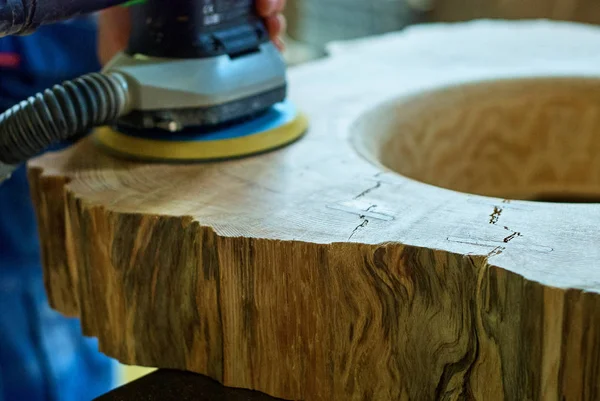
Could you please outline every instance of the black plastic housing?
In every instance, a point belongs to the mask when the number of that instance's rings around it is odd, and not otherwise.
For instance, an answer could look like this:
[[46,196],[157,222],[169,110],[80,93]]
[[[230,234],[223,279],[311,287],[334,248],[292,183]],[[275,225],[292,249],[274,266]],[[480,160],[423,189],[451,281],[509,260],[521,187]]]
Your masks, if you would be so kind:
[[130,7],[132,30],[127,51],[129,55],[138,54],[153,57],[176,58],[198,58],[213,57],[226,54],[233,56],[239,55],[257,50],[260,44],[270,40],[265,24],[257,15],[253,0],[168,0],[147,0],[147,2]]

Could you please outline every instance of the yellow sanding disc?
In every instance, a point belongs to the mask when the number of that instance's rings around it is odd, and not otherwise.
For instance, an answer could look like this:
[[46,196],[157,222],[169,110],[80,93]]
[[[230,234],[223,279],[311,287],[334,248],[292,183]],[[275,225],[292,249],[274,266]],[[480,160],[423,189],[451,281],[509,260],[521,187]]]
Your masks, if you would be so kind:
[[302,137],[308,127],[308,119],[304,114],[300,113],[288,101],[276,105],[264,115],[253,120],[217,131],[198,135],[187,133],[182,134],[161,132],[129,133],[120,132],[108,127],[98,128],[92,135],[97,144],[109,152],[122,157],[138,160],[183,162],[204,161],[237,158],[261,153],[283,147]]

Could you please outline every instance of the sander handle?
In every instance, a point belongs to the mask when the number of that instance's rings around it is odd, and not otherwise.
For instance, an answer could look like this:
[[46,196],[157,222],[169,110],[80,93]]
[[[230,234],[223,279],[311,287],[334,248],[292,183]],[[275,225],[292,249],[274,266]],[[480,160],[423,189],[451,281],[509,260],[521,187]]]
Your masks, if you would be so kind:
[[14,35],[26,35],[32,33],[41,25],[53,23],[70,19],[77,16],[92,13],[107,8],[121,4],[126,2],[126,0],[0,0],[0,38],[5,36]]

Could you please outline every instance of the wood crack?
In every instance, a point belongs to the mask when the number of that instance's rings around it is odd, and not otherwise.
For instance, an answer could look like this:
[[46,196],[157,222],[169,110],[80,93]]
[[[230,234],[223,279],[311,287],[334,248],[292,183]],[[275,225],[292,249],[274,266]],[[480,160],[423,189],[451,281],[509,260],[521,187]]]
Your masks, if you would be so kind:
[[381,187],[382,183],[381,181],[377,181],[377,183],[373,186],[365,190],[358,195],[354,198],[355,200],[363,197],[375,190]]
[[[360,229],[365,227],[368,225],[369,221],[370,220],[364,219],[364,221],[354,229],[348,238],[348,240],[352,239],[352,238]],[[364,216],[361,217],[364,218]]]
[[503,209],[496,206],[494,206],[494,209],[491,215],[490,214],[490,219],[489,223],[495,225],[498,221],[502,213]]

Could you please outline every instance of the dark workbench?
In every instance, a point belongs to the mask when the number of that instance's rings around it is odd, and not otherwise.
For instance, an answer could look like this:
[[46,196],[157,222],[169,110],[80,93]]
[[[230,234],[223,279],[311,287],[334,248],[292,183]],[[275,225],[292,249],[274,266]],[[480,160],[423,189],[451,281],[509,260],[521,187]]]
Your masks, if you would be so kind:
[[188,372],[169,370],[157,370],[110,392],[93,401],[283,401],[258,392],[240,389],[228,388],[213,380],[204,376]]

